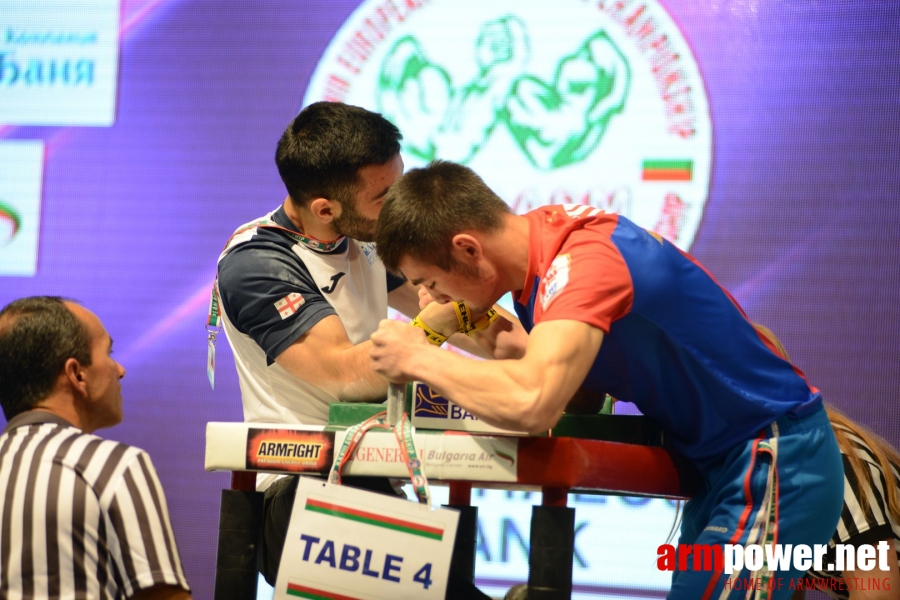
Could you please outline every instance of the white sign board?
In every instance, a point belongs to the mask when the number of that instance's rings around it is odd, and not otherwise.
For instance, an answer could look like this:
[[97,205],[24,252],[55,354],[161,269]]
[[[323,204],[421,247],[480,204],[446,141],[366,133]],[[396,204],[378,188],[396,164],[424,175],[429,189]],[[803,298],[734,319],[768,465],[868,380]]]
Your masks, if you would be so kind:
[[454,510],[432,508],[400,499],[301,477],[299,483],[275,589],[275,599],[314,598],[442,600],[445,595],[458,518]]

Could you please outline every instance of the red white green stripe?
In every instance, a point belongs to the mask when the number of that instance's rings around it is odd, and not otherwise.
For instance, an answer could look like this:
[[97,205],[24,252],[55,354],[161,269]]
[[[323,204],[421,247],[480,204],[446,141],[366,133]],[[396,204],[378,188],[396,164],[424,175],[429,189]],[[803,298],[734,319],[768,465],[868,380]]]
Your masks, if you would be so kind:
[[314,600],[359,600],[357,597],[345,595],[318,589],[303,585],[291,583],[288,583],[286,591],[287,595]]
[[304,510],[315,512],[339,518],[365,523],[375,526],[440,541],[444,533],[443,529],[424,525],[410,521],[398,519],[375,513],[360,510],[309,497]]
[[494,452],[498,457],[509,461],[511,465],[515,463],[515,459],[510,455],[495,449],[494,448]]
[[642,180],[647,181],[692,181],[693,160],[671,160],[649,159],[642,162]]
[[21,219],[17,212],[7,205],[0,202],[0,223],[5,222],[9,224],[10,233],[9,236],[10,240],[16,234],[21,226]]

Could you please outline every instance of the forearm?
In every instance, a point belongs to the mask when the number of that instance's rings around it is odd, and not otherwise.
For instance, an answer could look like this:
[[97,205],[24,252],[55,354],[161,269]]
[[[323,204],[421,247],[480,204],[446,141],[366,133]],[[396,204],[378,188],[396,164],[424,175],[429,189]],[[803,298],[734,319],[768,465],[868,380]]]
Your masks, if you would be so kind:
[[487,359],[488,358],[492,358],[492,356],[485,348],[478,344],[474,338],[461,333],[453,333],[448,339],[446,343],[475,356]]
[[487,361],[479,361],[442,351],[428,343],[422,331],[384,320],[372,337],[373,344],[370,356],[373,369],[392,381],[421,380],[451,400],[490,424],[504,428],[537,433],[552,427],[562,415],[566,405],[580,386],[594,361],[603,339],[603,331],[581,322],[560,320],[537,326],[528,337],[527,347],[522,358]]
[[472,335],[473,340],[490,357],[497,359],[516,359],[524,356],[528,335],[517,319],[502,309],[496,308],[500,314],[497,320],[484,330],[476,332]]
[[411,357],[405,368],[407,378],[423,382],[488,423],[501,428],[535,433],[549,429],[561,417],[562,411],[545,393],[543,373],[539,370],[529,369],[522,360],[479,361],[460,356],[431,347],[423,348]]
[[382,399],[387,395],[387,382],[371,369],[368,357],[372,342],[368,340],[334,353],[329,362],[328,377],[323,387],[342,402],[364,402]]
[[[497,318],[485,328],[471,332],[468,336],[457,331],[463,331],[463,325],[453,302],[442,303],[434,302],[424,289],[420,293],[421,310],[418,317],[432,329],[450,338],[449,343],[471,354],[485,358],[505,359],[510,358],[521,358],[524,354],[528,336],[515,315],[496,305],[492,308],[499,314]],[[476,322],[484,316],[483,314],[471,314],[471,322]]]
[[[528,335],[524,330],[516,317],[496,305],[494,308],[498,314],[497,318],[485,328],[473,331],[467,335],[460,332],[452,333],[447,342],[469,353],[483,358],[506,359],[521,358],[524,354],[528,339]],[[442,323],[443,328],[442,332],[445,336],[449,328],[446,324]]]
[[362,402],[383,399],[387,391],[387,382],[371,369],[368,358],[371,342],[367,341],[354,345],[345,339],[338,341],[325,337],[308,344],[295,345],[275,359],[277,363],[295,377],[324,391],[342,402]]

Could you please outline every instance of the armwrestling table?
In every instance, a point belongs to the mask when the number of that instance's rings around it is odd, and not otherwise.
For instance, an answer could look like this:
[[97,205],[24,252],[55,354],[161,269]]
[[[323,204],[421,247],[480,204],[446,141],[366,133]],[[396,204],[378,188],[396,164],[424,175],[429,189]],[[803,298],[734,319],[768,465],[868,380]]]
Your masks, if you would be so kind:
[[[449,485],[449,507],[461,511],[451,568],[453,574],[474,581],[477,520],[477,508],[469,506],[472,487],[541,490],[542,505],[533,507],[530,534],[528,600],[560,600],[571,596],[574,543],[575,509],[567,507],[568,492],[684,499],[696,488],[696,478],[687,463],[663,447],[662,432],[645,416],[604,415],[565,416],[547,436],[520,436],[417,429],[413,437],[428,480]],[[335,446],[339,447],[347,426],[360,422],[384,409],[384,405],[333,404],[328,426],[320,427],[251,423],[209,423],[207,427],[206,471],[232,471],[231,489],[222,492],[215,592],[215,600],[256,600],[257,560],[262,517],[262,494],[255,491],[256,472],[325,475],[331,466]],[[391,431],[368,431],[344,469],[344,475],[383,476],[409,479],[404,460]]]

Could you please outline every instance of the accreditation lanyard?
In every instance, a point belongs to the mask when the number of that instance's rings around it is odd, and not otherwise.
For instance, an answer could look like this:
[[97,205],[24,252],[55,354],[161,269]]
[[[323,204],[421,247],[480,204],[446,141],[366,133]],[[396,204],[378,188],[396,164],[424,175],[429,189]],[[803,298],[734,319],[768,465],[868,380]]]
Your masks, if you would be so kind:
[[407,470],[417,497],[420,503],[431,506],[430,490],[414,445],[412,433],[412,427],[405,411],[396,426],[392,427],[386,420],[387,411],[375,415],[363,422],[348,428],[342,445],[335,457],[329,476],[329,482],[335,484],[341,484],[341,472],[344,466],[353,454],[357,446],[367,431],[374,429],[393,430],[400,449],[404,456]]
[[[281,231],[293,240],[314,250],[322,252],[330,252],[339,246],[346,237],[342,236],[330,242],[326,242],[312,238],[282,226],[272,219],[264,218],[244,225],[237,230],[228,238],[222,252],[222,256],[226,253],[233,239],[246,232],[255,229],[271,229]],[[211,386],[214,390],[215,372],[215,353],[216,337],[221,331],[221,312],[217,281],[217,276],[212,286],[206,326],[208,351],[207,364],[207,376]]]

